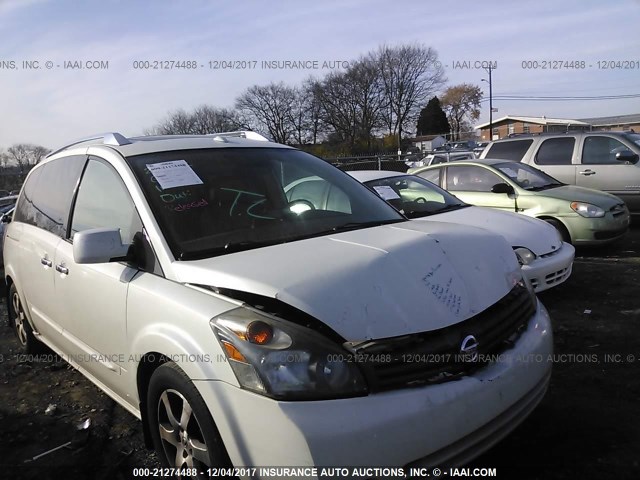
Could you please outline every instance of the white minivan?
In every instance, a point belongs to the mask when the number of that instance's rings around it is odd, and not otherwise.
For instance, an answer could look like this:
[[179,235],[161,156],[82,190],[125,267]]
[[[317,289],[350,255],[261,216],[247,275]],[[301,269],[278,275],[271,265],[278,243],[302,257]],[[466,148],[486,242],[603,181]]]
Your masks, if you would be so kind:
[[[322,160],[293,148],[249,138],[253,133],[128,138],[116,133],[81,141],[54,152],[31,171],[22,190],[5,239],[5,276],[9,293],[10,318],[23,348],[30,353],[45,343],[143,422],[147,444],[155,447],[162,462],[182,476],[208,477],[216,465],[259,467],[330,465],[389,466],[463,464],[503,438],[533,410],[546,392],[551,370],[552,332],[548,314],[523,277],[512,249],[501,237],[476,228],[436,222],[412,222],[359,182]],[[332,188],[332,195],[284,187],[309,176],[319,176]]]

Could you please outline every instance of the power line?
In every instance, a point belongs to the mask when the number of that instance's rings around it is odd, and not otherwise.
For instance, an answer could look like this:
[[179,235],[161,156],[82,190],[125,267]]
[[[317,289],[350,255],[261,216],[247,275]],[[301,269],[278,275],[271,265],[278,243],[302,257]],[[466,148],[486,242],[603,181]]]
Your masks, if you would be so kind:
[[[636,94],[611,95],[593,96],[535,96],[513,95],[493,95],[493,100],[499,100],[506,101],[510,100],[527,101],[587,101],[610,100],[640,98],[640,93]],[[481,102],[489,101],[489,98],[484,97]]]

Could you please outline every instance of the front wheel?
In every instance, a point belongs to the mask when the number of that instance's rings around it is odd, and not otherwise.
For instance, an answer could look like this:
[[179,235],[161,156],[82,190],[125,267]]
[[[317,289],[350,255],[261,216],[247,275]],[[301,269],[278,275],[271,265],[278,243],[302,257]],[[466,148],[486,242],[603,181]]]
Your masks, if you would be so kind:
[[10,321],[18,340],[24,353],[29,354],[34,354],[41,353],[45,350],[45,346],[34,335],[33,330],[26,316],[21,299],[14,284],[12,284],[9,293],[9,299],[8,312]]
[[216,426],[206,405],[193,383],[185,373],[172,361],[159,366],[153,374],[149,383],[147,409],[149,425],[155,448],[161,462],[166,466],[181,469],[193,469],[194,475],[184,475],[187,477],[208,478],[206,469],[210,467],[230,466],[231,464]]
[[562,238],[563,241],[568,243],[572,243],[571,240],[570,236],[566,228],[559,220],[553,219],[544,219],[545,221],[556,228],[560,234]]

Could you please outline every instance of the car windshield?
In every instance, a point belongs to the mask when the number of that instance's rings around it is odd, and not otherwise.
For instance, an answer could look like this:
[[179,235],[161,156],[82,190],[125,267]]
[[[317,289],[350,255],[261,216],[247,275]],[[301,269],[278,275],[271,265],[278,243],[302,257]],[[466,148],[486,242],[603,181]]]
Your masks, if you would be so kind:
[[634,133],[626,133],[625,135],[626,137],[637,145],[640,146],[640,134]]
[[528,165],[514,162],[503,162],[493,166],[498,169],[521,187],[528,190],[540,190],[557,187],[565,184],[535,168]]
[[184,260],[204,258],[337,232],[405,221],[405,218],[361,184],[321,159],[297,150],[281,148],[218,148],[214,149],[163,152],[129,157],[129,162],[144,192],[148,202],[176,258]]
[[469,206],[449,193],[423,178],[410,175],[388,177],[365,182],[366,185],[374,190],[384,199],[411,219],[441,213]]

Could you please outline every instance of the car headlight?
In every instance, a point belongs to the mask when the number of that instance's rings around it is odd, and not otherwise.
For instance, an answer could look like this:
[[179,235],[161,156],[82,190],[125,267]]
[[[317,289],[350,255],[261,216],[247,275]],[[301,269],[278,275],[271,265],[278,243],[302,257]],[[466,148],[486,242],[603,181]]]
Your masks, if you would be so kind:
[[272,398],[294,400],[347,397],[367,394],[366,383],[358,367],[350,361],[350,352],[315,331],[243,306],[213,318],[210,323],[239,382],[242,387]]
[[514,251],[520,265],[528,265],[536,259],[536,255],[530,250],[524,247],[515,247]]
[[591,218],[597,218],[605,216],[605,211],[601,208],[592,204],[581,202],[572,202],[570,205],[572,209],[580,215],[584,217]]

